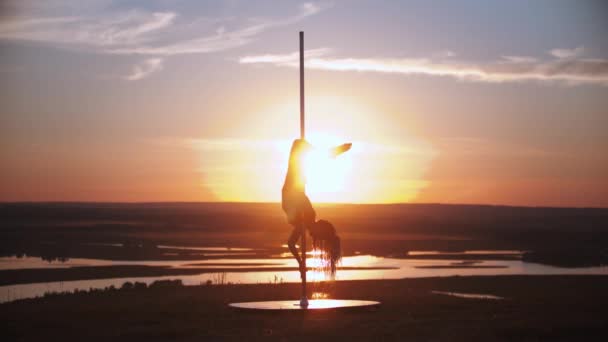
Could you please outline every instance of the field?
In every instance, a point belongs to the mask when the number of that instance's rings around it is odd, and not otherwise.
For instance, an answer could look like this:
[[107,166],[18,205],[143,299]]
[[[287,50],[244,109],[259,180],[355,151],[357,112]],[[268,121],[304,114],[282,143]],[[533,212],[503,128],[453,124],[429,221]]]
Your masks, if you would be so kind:
[[[230,302],[294,299],[299,291],[299,284],[270,283],[250,285],[228,283],[221,280],[198,286],[189,286],[168,282],[53,295],[0,304],[1,335],[5,341],[73,340],[124,341],[179,340],[260,340],[293,341],[382,340],[444,341],[495,340],[606,340],[608,320],[608,276],[479,276],[384,280],[343,281],[310,284],[309,297],[317,290],[335,299],[381,300],[382,305],[374,309],[316,312],[249,312],[228,308]],[[0,204],[0,256],[31,256],[51,260],[86,258],[106,260],[187,260],[242,259],[238,248],[247,248],[251,258],[268,258],[283,251],[289,229],[277,204],[218,204],[196,203],[135,204],[39,203],[39,204]],[[318,207],[318,216],[334,222],[343,241],[345,255],[366,254],[397,258],[434,258],[427,255],[408,255],[407,251],[440,251],[447,252],[505,250],[523,251],[523,261],[568,267],[602,266],[608,263],[608,209],[527,208],[482,206],[430,205],[322,205]],[[131,276],[157,276],[204,272],[198,269],[134,266],[95,266],[58,269],[0,270],[0,285]],[[166,246],[229,247],[236,255],[223,256]],[[465,261],[473,258],[498,259],[505,257],[479,254],[471,256],[445,254],[443,258]],[[503,299],[459,298],[435,291],[498,296]]]
[[[5,341],[74,340],[124,341],[203,340],[335,341],[340,340],[450,341],[489,340],[568,340],[605,341],[608,336],[606,329],[608,313],[608,277],[582,276],[550,277],[460,277],[415,279],[409,280],[336,282],[329,290],[333,298],[380,300],[383,305],[373,310],[328,311],[324,312],[249,312],[228,308],[228,302],[289,299],[298,291],[298,284],[180,286],[168,285],[142,289],[116,290],[55,296],[0,305],[0,313]],[[505,298],[501,300],[457,298],[430,292],[441,291],[492,294]]]

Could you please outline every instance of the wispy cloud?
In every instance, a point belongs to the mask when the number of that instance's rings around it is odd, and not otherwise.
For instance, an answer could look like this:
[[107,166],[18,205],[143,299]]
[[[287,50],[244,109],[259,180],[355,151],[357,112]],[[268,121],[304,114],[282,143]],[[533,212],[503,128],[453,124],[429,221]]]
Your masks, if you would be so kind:
[[7,19],[0,23],[0,39],[11,40],[21,40],[47,43],[62,46],[75,46],[103,51],[104,48],[142,44],[152,39],[152,33],[171,26],[178,14],[171,12],[164,12],[144,13],[137,11],[130,11],[125,13],[100,18],[74,17],[38,17],[26,18],[20,17]]
[[[604,59],[577,58],[583,51],[583,47],[572,50],[559,49],[550,51],[552,55],[561,57],[541,61],[531,57],[521,56],[504,56],[494,62],[484,63],[459,62],[451,59],[447,61],[435,61],[431,59],[383,58],[333,58],[325,55],[328,50],[324,49],[311,50],[306,61],[307,68],[323,70],[342,71],[374,72],[407,75],[423,75],[441,77],[449,77],[461,80],[498,83],[503,82],[520,82],[525,81],[558,82],[570,84],[595,84],[608,85],[608,60]],[[267,64],[293,67],[297,66],[298,53],[272,55],[266,54],[241,57],[238,61],[243,64]]]
[[32,2],[26,2],[22,5],[17,1],[10,6],[22,10],[18,16],[5,16],[0,23],[0,40],[25,41],[47,44],[56,47],[82,50],[95,53],[129,55],[144,55],[150,57],[141,64],[136,66],[127,79],[141,79],[152,72],[161,70],[163,57],[184,54],[202,54],[222,51],[248,44],[265,31],[299,22],[305,18],[318,13],[329,6],[308,2],[300,5],[294,15],[283,17],[266,19],[256,18],[244,18],[240,21],[231,17],[228,22],[215,21],[214,27],[209,27],[210,21],[200,17],[195,18],[181,17],[178,13],[169,11],[152,12],[138,9],[116,12],[103,11],[98,14],[84,14],[77,10],[72,11],[66,7],[58,14],[55,6],[46,6]]
[[518,63],[533,63],[537,62],[537,59],[532,57],[522,56],[502,56],[503,62]]
[[[292,53],[283,55],[269,54],[250,56],[246,56],[239,59],[239,63],[245,64],[268,63],[283,66],[298,66],[299,60],[299,52],[294,52]],[[330,52],[332,49],[324,48],[317,49],[305,50],[305,58],[309,59],[323,56]]]
[[164,45],[155,46],[151,45],[145,45],[114,49],[107,52],[118,54],[169,55],[208,53],[221,51],[242,46],[251,43],[256,36],[267,30],[295,23],[322,10],[322,7],[313,3],[306,3],[300,6],[299,11],[296,15],[290,17],[279,19],[260,20],[256,23],[245,27],[233,30],[228,30],[223,26],[219,27],[213,34],[206,36]]
[[134,66],[132,72],[128,75],[123,78],[126,80],[131,81],[135,81],[140,80],[146,77],[155,72],[162,70],[163,66],[163,59],[159,58],[151,58],[145,60],[141,63]]
[[553,56],[557,58],[569,58],[578,57],[584,54],[584,48],[583,46],[572,49],[553,49],[548,52]]
[[[118,13],[108,13],[98,16],[62,16],[10,17],[0,21],[0,39],[31,41],[88,48],[98,52],[118,54],[169,55],[216,52],[244,45],[253,41],[254,37],[267,30],[295,23],[326,8],[314,3],[305,3],[300,5],[297,14],[288,17],[271,19],[248,19],[251,24],[230,30],[223,26],[219,26],[206,35],[200,35],[199,28],[191,22],[183,22],[179,25],[175,24],[179,14],[172,12],[145,12],[134,10]],[[179,30],[185,36],[199,36],[194,38],[186,39],[173,37],[168,44],[162,35],[169,35]]]

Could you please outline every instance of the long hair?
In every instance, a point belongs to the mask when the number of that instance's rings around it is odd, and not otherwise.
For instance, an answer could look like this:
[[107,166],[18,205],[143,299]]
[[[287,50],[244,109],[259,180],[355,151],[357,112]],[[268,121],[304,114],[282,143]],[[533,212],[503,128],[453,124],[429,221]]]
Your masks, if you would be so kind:
[[309,231],[313,239],[313,249],[320,252],[319,258],[321,259],[321,267],[333,277],[336,273],[336,268],[342,257],[341,245],[341,241],[339,237],[336,233],[335,227],[329,222],[325,220],[320,220],[309,226]]

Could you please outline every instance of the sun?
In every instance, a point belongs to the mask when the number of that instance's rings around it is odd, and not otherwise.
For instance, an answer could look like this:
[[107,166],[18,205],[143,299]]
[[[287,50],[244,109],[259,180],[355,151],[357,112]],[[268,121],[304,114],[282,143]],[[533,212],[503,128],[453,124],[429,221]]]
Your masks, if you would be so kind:
[[321,133],[311,133],[306,140],[314,147],[306,156],[304,162],[304,170],[306,178],[306,192],[313,201],[324,202],[333,202],[343,197],[342,192],[347,191],[346,186],[350,177],[350,172],[352,168],[352,159],[350,151],[343,154],[337,157],[331,157],[329,152],[331,148],[335,147],[348,141],[332,135]]
[[[306,139],[314,148],[305,159],[303,167],[307,182],[305,190],[312,203],[395,203],[416,201],[417,196],[431,184],[425,177],[439,151],[426,139],[401,128],[398,139],[382,133],[387,129],[386,122],[373,119],[379,111],[353,98],[332,96],[312,96],[307,104]],[[201,186],[219,201],[258,202],[272,202],[281,201],[281,192],[288,166],[290,150],[293,140],[299,136],[298,104],[294,101],[286,101],[264,107],[249,119],[239,123],[234,138],[201,140],[194,145],[200,153]],[[328,150],[345,143],[352,143],[352,149],[334,159],[329,156]]]

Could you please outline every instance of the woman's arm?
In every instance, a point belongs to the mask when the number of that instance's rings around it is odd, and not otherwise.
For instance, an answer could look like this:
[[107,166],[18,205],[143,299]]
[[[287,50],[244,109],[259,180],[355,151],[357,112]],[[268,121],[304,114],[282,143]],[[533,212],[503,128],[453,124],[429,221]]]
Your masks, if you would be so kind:
[[352,143],[347,143],[340,145],[329,150],[330,157],[334,158],[345,152],[347,152],[352,147]]

